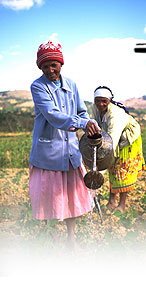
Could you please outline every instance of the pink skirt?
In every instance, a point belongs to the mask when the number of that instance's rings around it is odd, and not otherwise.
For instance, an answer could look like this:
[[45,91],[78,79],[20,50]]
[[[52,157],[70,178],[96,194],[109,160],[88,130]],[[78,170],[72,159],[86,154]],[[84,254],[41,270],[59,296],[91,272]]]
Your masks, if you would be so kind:
[[64,219],[76,217],[80,216],[92,210],[93,206],[91,197],[89,192],[84,183],[83,177],[86,173],[85,167],[82,165],[75,170],[70,163],[69,171],[50,171],[34,167],[30,163],[29,174],[29,185],[30,197],[32,208],[32,214],[35,219],[44,220],[57,219],[63,221]]

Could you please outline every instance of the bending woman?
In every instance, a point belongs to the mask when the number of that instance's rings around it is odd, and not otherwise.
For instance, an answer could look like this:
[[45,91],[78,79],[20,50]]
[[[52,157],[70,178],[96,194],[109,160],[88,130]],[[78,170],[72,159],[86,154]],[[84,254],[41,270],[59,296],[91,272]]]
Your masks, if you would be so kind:
[[142,172],[142,169],[144,169],[144,161],[142,151],[142,143],[140,126],[136,120],[130,115],[128,113],[125,107],[120,103],[113,101],[113,96],[112,92],[109,88],[104,86],[103,87],[99,86],[94,92],[94,102],[92,110],[93,114],[93,118],[98,122],[99,127],[109,134],[113,141],[113,147],[114,151],[115,161],[114,165],[109,170],[110,193],[109,197],[109,201],[107,205],[108,208],[115,208],[116,204],[116,194],[119,193],[120,197],[119,206],[115,209],[119,209],[123,213],[125,210],[125,204],[128,192],[134,188],[137,178]]

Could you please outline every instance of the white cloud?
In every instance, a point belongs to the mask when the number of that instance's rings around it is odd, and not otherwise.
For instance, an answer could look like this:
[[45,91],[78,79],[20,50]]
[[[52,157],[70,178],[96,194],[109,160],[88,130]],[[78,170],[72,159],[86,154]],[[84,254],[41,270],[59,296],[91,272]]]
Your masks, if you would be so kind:
[[21,47],[20,44],[13,44],[9,46],[10,50],[15,50],[20,48]]
[[46,42],[49,40],[51,40],[55,45],[55,43],[58,44],[59,42],[58,37],[58,33],[53,33],[49,36],[48,37],[48,38]]
[[0,53],[0,59],[1,61],[3,57]]
[[146,35],[146,27],[145,25],[144,32]]
[[[100,85],[106,85],[111,88],[115,96],[115,100],[120,101],[130,98],[146,95],[146,82],[145,78],[146,66],[146,54],[135,53],[134,50],[136,43],[144,42],[144,40],[139,40],[132,38],[120,39],[109,38],[105,39],[94,39],[82,44],[70,52],[65,52],[65,49],[62,43],[65,63],[62,68],[62,74],[74,80],[78,87],[80,95],[84,100],[88,100],[93,102],[93,94],[96,87]],[[29,89],[31,82],[41,75],[41,71],[36,66],[34,55],[28,59],[26,64],[23,57],[22,63],[13,57],[13,68],[7,67],[4,64],[4,69],[1,68],[0,77],[0,89],[2,90]]]
[[56,39],[58,40],[58,33],[52,33],[49,37],[49,39],[53,40],[53,39],[57,40]]
[[122,100],[137,96],[141,96],[146,94],[146,83],[145,79],[146,65],[146,54],[138,54],[134,52],[134,48],[137,42],[143,42],[143,41],[130,38],[121,39],[109,38],[103,39],[93,39],[86,43],[79,46],[71,53],[64,53],[65,63],[62,69],[63,75],[70,76],[76,82],[80,92],[81,97],[85,100],[93,101],[93,93],[95,88],[100,85],[106,85],[111,88],[115,96],[115,100]]
[[20,52],[16,51],[15,52],[11,52],[10,55],[12,56],[16,56],[20,55]]
[[42,0],[35,0],[35,2],[39,5],[41,5],[45,2]]
[[3,56],[5,59],[9,56],[16,56],[21,55],[21,52],[19,50],[20,46],[16,45],[13,46],[12,44],[9,48],[9,49],[3,51]]
[[52,34],[48,36],[46,40],[45,39],[46,37],[42,34],[39,36],[43,43],[47,42],[48,40],[52,40],[53,42],[57,42],[58,43],[59,42],[58,37],[58,33],[52,33]]
[[26,10],[24,9],[28,10],[33,6],[34,6],[35,3],[39,5],[42,5],[43,4],[43,0],[0,0],[0,4],[1,4],[5,7],[7,7],[13,10]]
[[13,66],[14,64],[13,68],[7,67],[10,69],[6,69],[4,68],[0,73],[0,80],[1,82],[0,87],[0,91],[11,90],[30,90],[30,86],[33,80],[40,76],[41,76],[41,72],[37,67],[35,63],[36,62],[32,60],[27,62],[18,63],[14,62],[16,61],[14,57],[13,60],[14,58]]

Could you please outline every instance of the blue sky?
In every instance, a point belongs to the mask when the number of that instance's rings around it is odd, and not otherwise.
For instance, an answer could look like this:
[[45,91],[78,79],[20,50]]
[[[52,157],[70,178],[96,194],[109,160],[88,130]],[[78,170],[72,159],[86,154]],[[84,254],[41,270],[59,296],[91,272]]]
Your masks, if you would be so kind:
[[109,86],[113,91],[117,100],[122,100],[137,96],[146,95],[146,54],[138,54],[134,53],[133,48],[137,42],[146,42],[146,0],[125,0],[121,1],[109,0],[101,1],[95,0],[85,1],[81,0],[67,1],[63,0],[61,1],[55,0],[51,1],[43,0],[0,0],[0,34],[1,38],[0,47],[0,91],[20,89],[29,89],[31,82],[41,75],[41,71],[37,69],[36,62],[36,54],[38,46],[43,42],[54,36],[58,39],[62,45],[64,55],[65,63],[62,69],[62,73],[76,81],[81,97],[85,100],[93,101],[93,91],[98,85],[105,84]]

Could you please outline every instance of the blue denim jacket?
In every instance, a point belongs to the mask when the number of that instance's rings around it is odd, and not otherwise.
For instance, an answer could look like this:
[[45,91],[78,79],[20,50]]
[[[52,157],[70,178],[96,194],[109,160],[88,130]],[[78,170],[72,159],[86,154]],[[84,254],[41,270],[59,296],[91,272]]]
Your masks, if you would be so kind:
[[86,110],[86,106],[79,96],[78,90],[75,83],[71,80],[62,76],[61,77],[62,84],[61,88],[58,87],[43,74],[43,75],[32,83],[31,90],[35,108],[35,114],[36,114],[33,133],[32,147],[29,160],[31,164],[37,167],[49,170],[62,171],[69,171],[69,159],[75,169],[76,168],[81,165],[81,154],[79,150],[79,143],[75,132],[71,132],[71,128],[84,129],[89,119],[89,116]]

